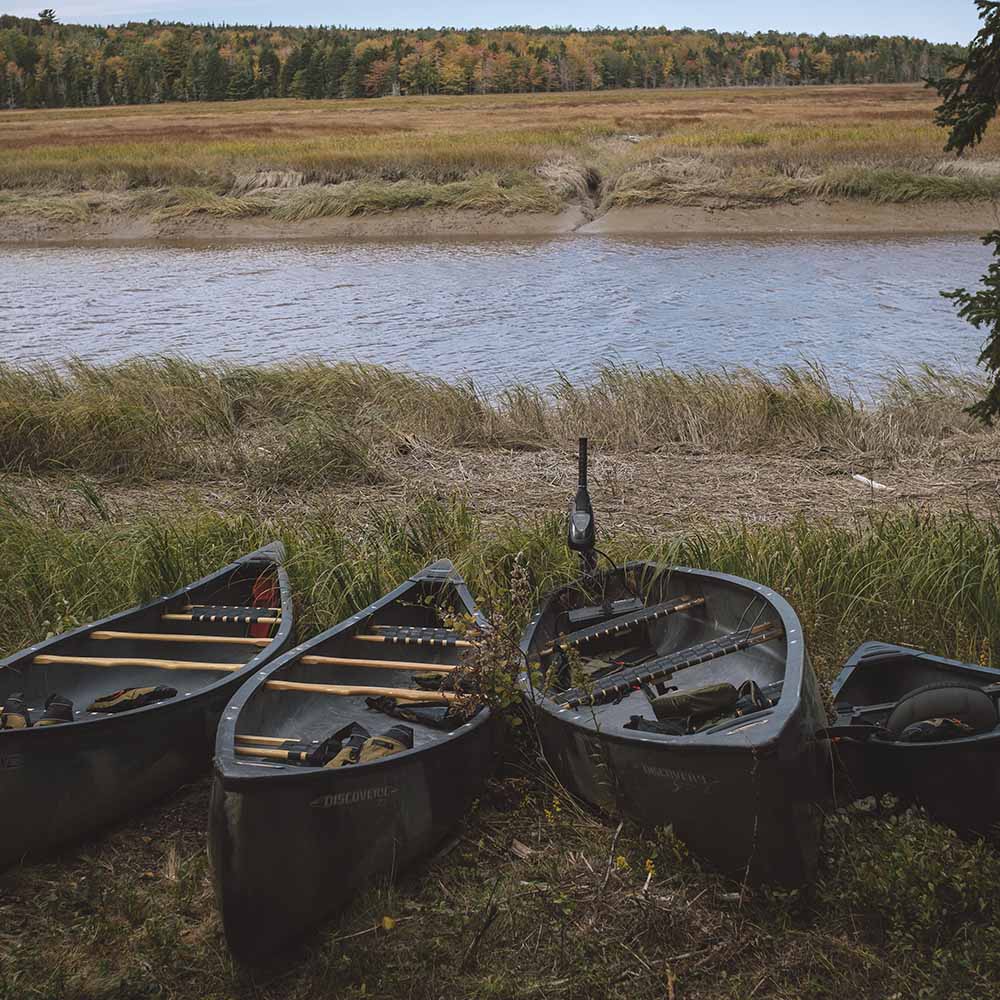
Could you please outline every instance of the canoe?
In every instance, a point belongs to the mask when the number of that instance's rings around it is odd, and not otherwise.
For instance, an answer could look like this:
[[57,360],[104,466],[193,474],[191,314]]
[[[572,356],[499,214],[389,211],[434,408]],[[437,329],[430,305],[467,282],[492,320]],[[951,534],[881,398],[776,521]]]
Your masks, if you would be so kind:
[[[384,597],[275,661],[238,691],[224,712],[217,737],[209,828],[209,846],[216,896],[229,949],[237,959],[250,962],[262,959],[345,906],[380,877],[389,877],[437,844],[459,822],[489,773],[493,754],[493,727],[486,706],[474,714],[446,691],[425,692],[414,685],[422,670],[444,677],[468,654],[476,633],[489,627],[450,561],[439,561],[419,572]],[[390,755],[357,760],[358,742],[372,746],[399,725],[409,730],[410,747],[398,744]],[[398,710],[446,716],[433,723],[397,718],[368,704],[389,691]],[[351,736],[350,727],[360,725],[369,736]],[[333,767],[342,752],[355,762]]]
[[[794,886],[810,880],[817,860],[821,815],[817,799],[826,765],[824,745],[815,735],[826,721],[800,624],[791,606],[773,590],[741,578],[718,573],[638,562],[584,578],[551,593],[532,618],[522,638],[522,649],[533,669],[521,675],[522,692],[532,707],[545,757],[566,789],[601,810],[623,814],[648,827],[671,827],[693,852],[730,876]],[[573,671],[586,673],[585,683],[574,682]]]
[[865,642],[850,657],[832,686],[837,719],[828,731],[833,747],[836,802],[842,805],[862,797],[890,793],[925,808],[930,818],[964,833],[987,834],[1000,822],[1000,717],[996,708],[1000,689],[1000,670],[939,657],[913,648],[877,642]]
[[[0,698],[6,726],[19,725],[26,706],[30,728],[0,728],[0,794],[9,822],[0,823],[0,869],[91,833],[135,811],[195,776],[210,760],[218,717],[233,693],[248,676],[291,643],[292,608],[281,543],[272,543],[173,593],[38,643],[0,661]],[[137,688],[165,688],[176,693],[147,704],[126,694],[105,705],[108,695]],[[58,695],[47,711],[44,702]]]

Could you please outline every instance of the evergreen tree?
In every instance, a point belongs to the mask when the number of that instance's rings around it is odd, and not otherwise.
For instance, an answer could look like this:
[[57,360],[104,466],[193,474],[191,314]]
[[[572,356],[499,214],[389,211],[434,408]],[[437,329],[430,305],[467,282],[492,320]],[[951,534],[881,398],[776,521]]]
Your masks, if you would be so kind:
[[[950,129],[945,150],[954,150],[958,155],[980,142],[988,125],[996,114],[1000,100],[1000,1],[976,0],[983,26],[970,46],[967,59],[951,74],[931,82],[944,100],[937,110],[937,123]],[[983,289],[973,293],[964,288],[942,293],[958,305],[958,314],[978,329],[986,329],[987,337],[978,360],[990,374],[993,381],[985,397],[968,410],[988,425],[1000,412],[1000,229],[985,235],[983,243],[993,248],[994,258],[982,280]]]

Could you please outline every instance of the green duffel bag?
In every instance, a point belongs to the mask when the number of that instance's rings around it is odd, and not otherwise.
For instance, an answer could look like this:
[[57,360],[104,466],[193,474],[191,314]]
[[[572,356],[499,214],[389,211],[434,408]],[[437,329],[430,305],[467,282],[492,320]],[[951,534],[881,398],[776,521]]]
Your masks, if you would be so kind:
[[652,700],[652,707],[658,720],[675,719],[702,718],[725,713],[736,705],[738,698],[738,691],[732,684],[723,682],[683,691],[677,691],[659,696]]

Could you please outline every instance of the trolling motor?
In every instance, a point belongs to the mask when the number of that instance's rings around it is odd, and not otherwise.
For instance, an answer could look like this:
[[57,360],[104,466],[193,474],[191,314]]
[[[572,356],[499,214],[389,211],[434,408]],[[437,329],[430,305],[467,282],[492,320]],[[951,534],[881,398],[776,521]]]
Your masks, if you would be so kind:
[[[597,567],[596,532],[593,510],[587,486],[588,452],[588,438],[582,437],[579,441],[578,488],[570,507],[567,528],[567,544],[570,549],[578,554],[581,563],[583,580],[588,581],[595,578]],[[598,606],[574,608],[568,612],[569,623],[577,626],[599,621],[641,609],[644,605],[639,599],[624,599],[616,601],[608,601]]]
[[597,560],[595,549],[596,534],[593,510],[587,486],[588,456],[588,439],[582,436],[579,440],[578,471],[578,487],[569,512],[567,534],[567,546],[579,555],[584,577],[591,577],[596,572]]

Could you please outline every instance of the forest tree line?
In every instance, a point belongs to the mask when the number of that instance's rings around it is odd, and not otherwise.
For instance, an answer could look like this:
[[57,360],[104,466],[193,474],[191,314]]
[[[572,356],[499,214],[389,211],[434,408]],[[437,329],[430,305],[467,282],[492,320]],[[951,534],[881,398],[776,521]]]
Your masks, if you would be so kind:
[[107,27],[57,24],[49,11],[43,20],[0,15],[0,107],[55,107],[283,97],[310,98],[354,98],[409,94],[468,94],[666,87],[910,82],[940,75],[965,53],[963,47],[904,37],[807,35],[772,32],[750,34],[658,28],[576,30],[572,28],[428,29],[407,31],[311,27],[195,26],[154,21]]

